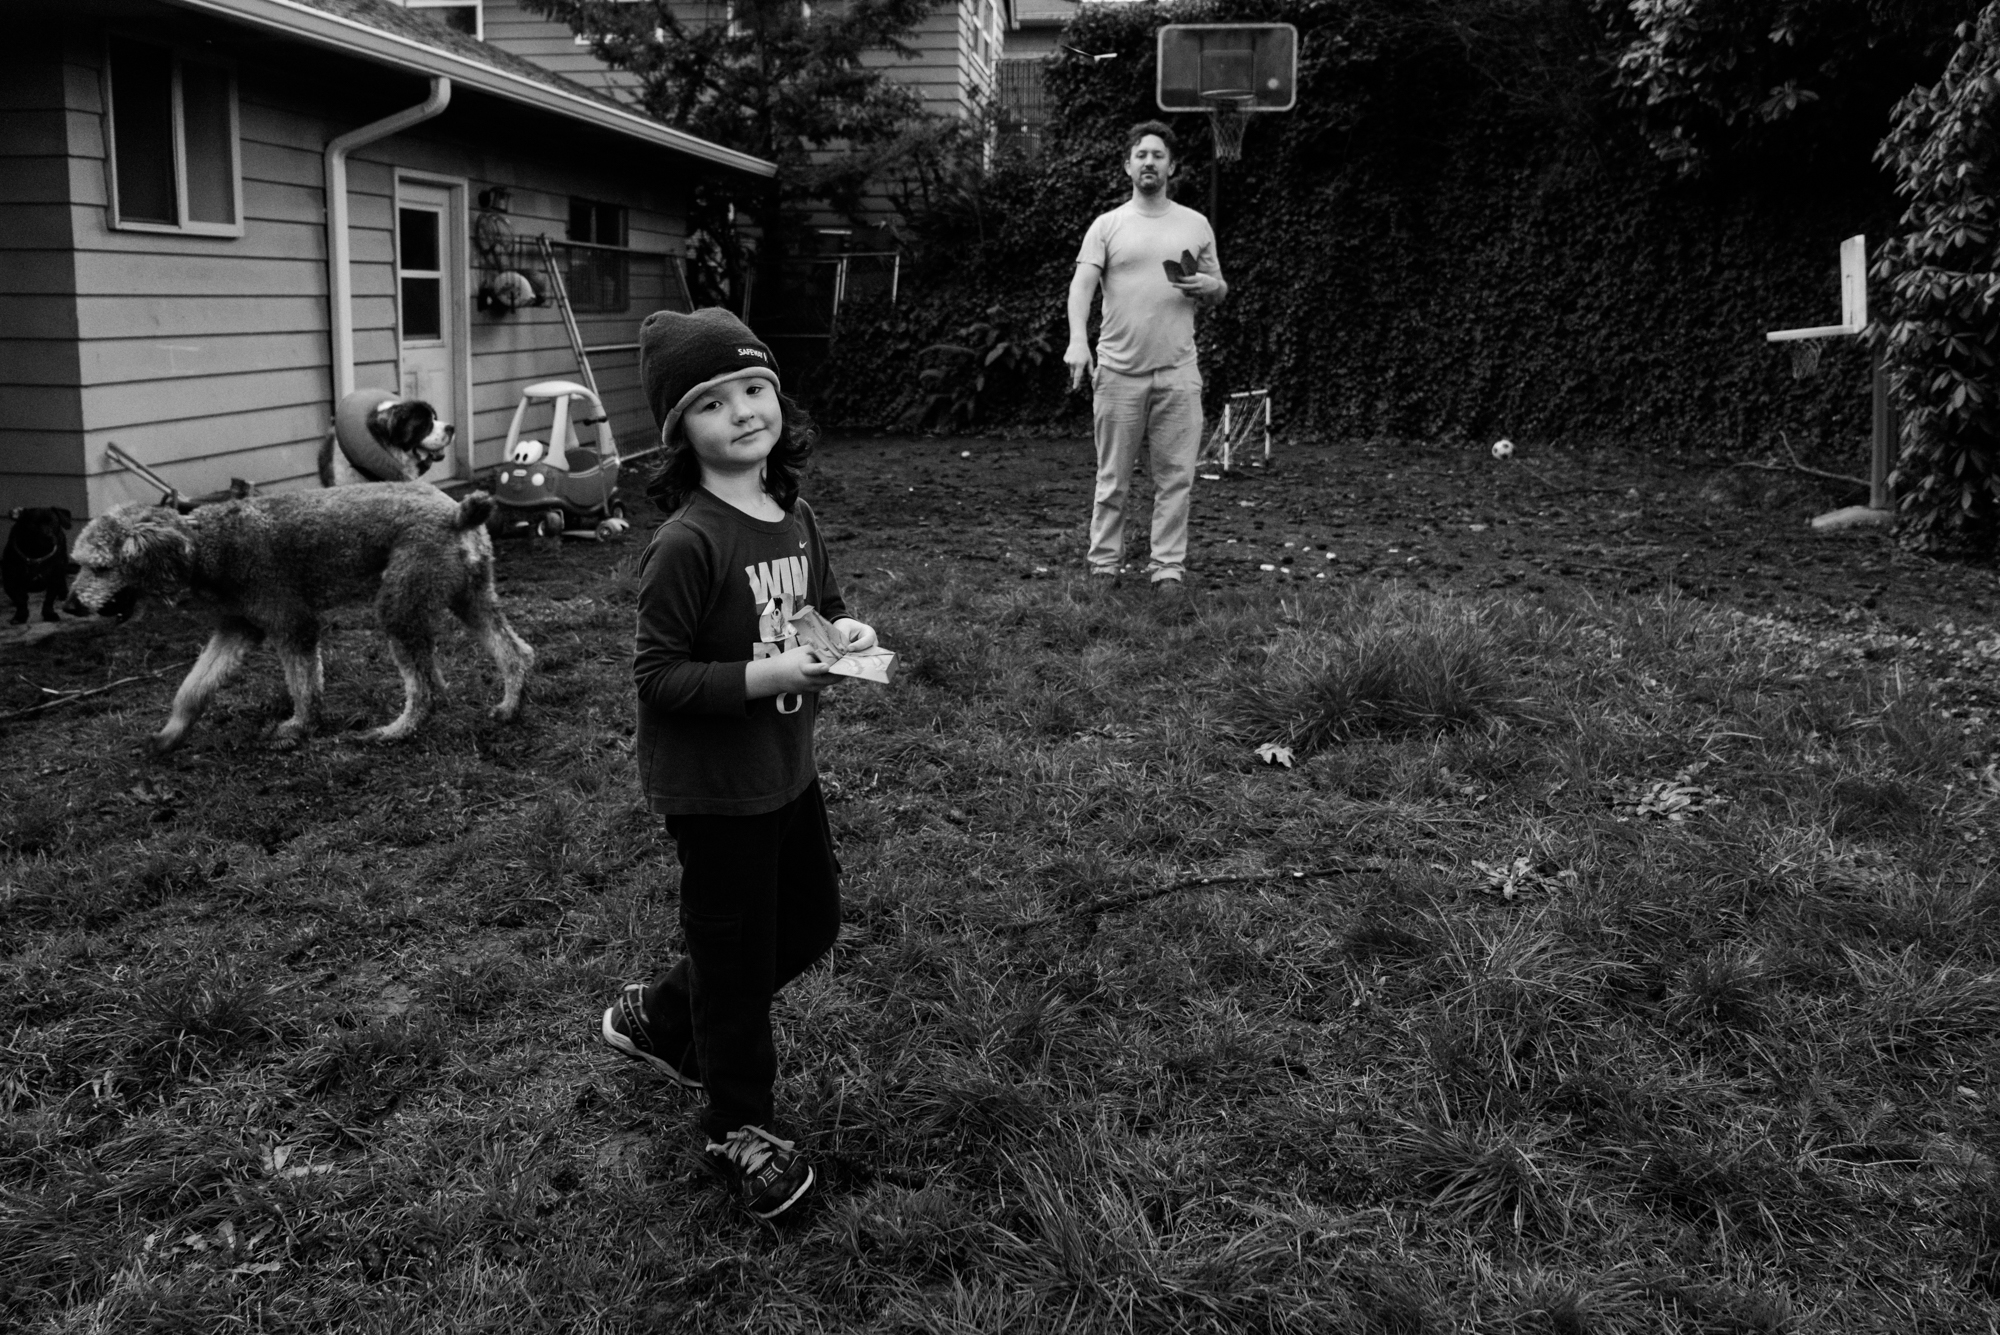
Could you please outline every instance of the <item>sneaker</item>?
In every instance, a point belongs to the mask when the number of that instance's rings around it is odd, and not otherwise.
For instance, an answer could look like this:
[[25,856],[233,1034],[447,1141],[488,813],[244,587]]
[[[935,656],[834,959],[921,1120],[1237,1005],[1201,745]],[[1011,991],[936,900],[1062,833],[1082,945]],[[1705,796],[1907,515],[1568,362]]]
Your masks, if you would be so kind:
[[737,1199],[750,1213],[767,1220],[777,1217],[798,1202],[815,1183],[813,1168],[794,1153],[794,1143],[777,1137],[758,1126],[747,1125],[729,1133],[721,1142],[707,1143],[703,1159],[709,1170],[723,1180]]
[[1118,566],[1101,566],[1093,565],[1088,568],[1089,581],[1092,587],[1106,588],[1115,587],[1121,582],[1121,572]]
[[1163,602],[1176,602],[1186,596],[1182,580],[1174,577],[1165,577],[1153,581],[1153,591],[1156,598]]
[[[603,1042],[622,1055],[650,1066],[684,1089],[700,1092],[704,1086],[698,1077],[687,1073],[664,1054],[652,1035],[644,1004],[644,984],[625,984],[616,1003],[604,1012],[599,1033]],[[683,1054],[684,1061],[692,1054]]]

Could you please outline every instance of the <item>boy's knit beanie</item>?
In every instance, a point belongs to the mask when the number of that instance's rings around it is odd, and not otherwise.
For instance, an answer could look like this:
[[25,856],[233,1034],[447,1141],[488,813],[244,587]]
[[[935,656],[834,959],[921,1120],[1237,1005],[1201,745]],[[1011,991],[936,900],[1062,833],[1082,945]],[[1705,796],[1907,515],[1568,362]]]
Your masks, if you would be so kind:
[[780,385],[775,359],[767,346],[730,312],[718,306],[687,313],[660,310],[646,317],[640,329],[640,370],[645,393],[664,442],[696,396],[724,381],[753,376],[767,379],[775,388]]

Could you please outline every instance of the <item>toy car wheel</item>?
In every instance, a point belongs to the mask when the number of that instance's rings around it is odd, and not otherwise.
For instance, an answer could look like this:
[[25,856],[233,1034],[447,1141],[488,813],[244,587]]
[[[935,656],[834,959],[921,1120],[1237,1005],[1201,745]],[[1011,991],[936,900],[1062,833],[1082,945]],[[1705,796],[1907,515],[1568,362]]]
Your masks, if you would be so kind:
[[599,522],[595,529],[596,536],[600,541],[621,535],[629,529],[629,523],[621,516],[615,515]]
[[552,508],[543,513],[539,527],[540,535],[549,538],[560,538],[565,529],[565,520],[563,512],[559,509]]

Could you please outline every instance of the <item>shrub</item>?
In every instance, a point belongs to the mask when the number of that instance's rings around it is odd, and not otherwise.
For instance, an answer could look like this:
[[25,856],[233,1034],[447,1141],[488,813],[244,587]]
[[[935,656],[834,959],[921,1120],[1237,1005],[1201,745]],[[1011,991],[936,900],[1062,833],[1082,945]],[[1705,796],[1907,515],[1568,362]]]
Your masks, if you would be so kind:
[[1937,84],[1914,91],[1897,107],[1895,125],[1877,155],[1895,174],[1898,192],[1909,202],[1901,220],[1903,231],[1878,262],[1874,273],[1889,285],[1891,316],[1880,337],[1903,412],[1900,459],[1894,475],[1906,542],[1921,547],[1992,551],[2000,537],[2000,332],[1993,313],[2000,294],[2000,172],[1995,168],[2000,142],[2000,3],[1989,3],[1974,22],[1959,27],[1960,45]]

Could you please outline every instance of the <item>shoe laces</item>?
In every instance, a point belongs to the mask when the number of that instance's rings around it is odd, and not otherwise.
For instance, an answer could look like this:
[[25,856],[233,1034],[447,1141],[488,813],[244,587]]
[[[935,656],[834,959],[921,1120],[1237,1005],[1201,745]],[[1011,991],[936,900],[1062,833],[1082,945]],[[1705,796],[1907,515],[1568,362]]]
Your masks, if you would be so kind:
[[747,1125],[729,1133],[722,1142],[709,1144],[708,1149],[712,1152],[719,1152],[736,1164],[747,1174],[756,1174],[780,1151],[790,1154],[794,1148],[794,1142],[780,1138],[755,1125]]

